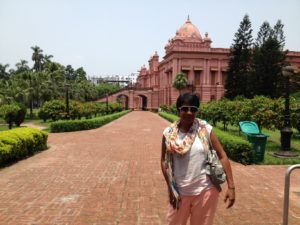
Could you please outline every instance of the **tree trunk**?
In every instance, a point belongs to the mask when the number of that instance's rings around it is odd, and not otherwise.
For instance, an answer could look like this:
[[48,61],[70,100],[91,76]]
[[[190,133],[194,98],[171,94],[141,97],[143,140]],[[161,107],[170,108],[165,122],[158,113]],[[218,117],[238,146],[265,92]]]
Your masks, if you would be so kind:
[[30,118],[34,117],[33,116],[33,101],[31,97],[30,104]]

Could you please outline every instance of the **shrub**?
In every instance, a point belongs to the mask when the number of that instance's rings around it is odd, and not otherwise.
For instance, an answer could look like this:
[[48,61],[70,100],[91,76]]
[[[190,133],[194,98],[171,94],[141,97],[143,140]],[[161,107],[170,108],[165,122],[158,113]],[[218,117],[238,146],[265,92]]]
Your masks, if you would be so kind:
[[212,101],[208,104],[202,105],[201,103],[200,110],[200,114],[202,118],[204,118],[209,121],[210,121],[215,127],[217,122],[221,121],[221,115],[220,115],[222,112],[222,108],[218,107],[220,106],[218,102],[216,101]]
[[15,123],[18,127],[24,122],[27,111],[26,105],[25,107],[23,104],[19,104],[17,105],[21,108],[18,111],[14,121]]
[[168,110],[168,106],[166,104],[162,104],[161,106],[160,104],[160,109],[163,111],[167,112]]
[[159,115],[167,120],[172,123],[176,121],[177,119],[178,121],[178,116],[171,114],[170,114],[166,112],[159,112]]
[[290,102],[292,103],[290,107],[291,111],[290,109],[291,117],[291,121],[292,127],[296,128],[300,134],[300,101],[298,101],[294,99]]
[[109,103],[110,112],[113,113],[122,111],[122,105],[118,103]]
[[42,107],[41,107],[38,113],[38,117],[44,121],[45,122],[48,120],[46,119],[50,119],[50,116],[47,112],[46,108]]
[[19,110],[21,110],[21,108],[16,104],[5,104],[0,107],[1,116],[2,116],[8,125],[9,127],[9,129],[11,129],[17,117]]
[[91,117],[96,114],[97,110],[97,107],[95,103],[91,102],[86,102],[88,103],[84,103],[83,106],[83,116],[87,119],[93,118]]
[[212,129],[216,134],[226,153],[229,158],[237,162],[239,162],[243,164],[251,164],[253,161],[253,152],[252,145],[241,137],[229,134],[220,130],[216,128]]
[[126,110],[128,111],[125,111],[101,117],[90,119],[83,120],[65,121],[59,121],[51,123],[50,128],[52,133],[53,132],[69,132],[74,131],[85,130],[94,129],[102,126],[130,112],[130,110]]
[[170,105],[170,107],[169,112],[174,115],[177,115],[178,113],[178,111],[176,107],[176,104],[174,104]]
[[69,106],[69,110],[70,118],[74,120],[77,119],[81,119],[81,118],[83,115],[84,110],[84,106],[83,103],[82,103],[78,101],[71,100]]
[[105,115],[106,113],[106,103],[98,102],[96,103],[97,109],[97,114],[101,115]]
[[229,123],[233,123],[234,122],[230,119],[233,117],[234,118],[235,107],[236,106],[234,102],[233,104],[233,101],[229,101],[229,100],[224,98],[220,101],[217,102],[217,106],[219,110],[218,111],[218,115],[219,119],[223,124],[224,130],[227,130],[227,127]]
[[65,104],[63,101],[59,100],[50,100],[52,101],[45,102],[43,106],[41,108],[39,114],[40,118],[44,120],[45,122],[47,119],[51,119],[54,121],[61,119],[62,119],[65,112]]
[[35,153],[35,152],[43,150],[47,148],[47,141],[48,135],[47,133],[34,128],[20,128],[11,130],[7,131],[0,132],[0,166],[2,166],[9,162],[13,162],[26,157]]

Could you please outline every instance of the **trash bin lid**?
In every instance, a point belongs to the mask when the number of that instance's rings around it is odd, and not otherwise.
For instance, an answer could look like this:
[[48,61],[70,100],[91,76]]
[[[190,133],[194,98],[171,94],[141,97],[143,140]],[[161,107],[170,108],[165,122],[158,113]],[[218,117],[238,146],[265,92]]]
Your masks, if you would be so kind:
[[242,132],[246,133],[255,134],[260,134],[260,131],[256,123],[252,121],[242,121],[238,123],[240,124],[239,125],[242,131]]

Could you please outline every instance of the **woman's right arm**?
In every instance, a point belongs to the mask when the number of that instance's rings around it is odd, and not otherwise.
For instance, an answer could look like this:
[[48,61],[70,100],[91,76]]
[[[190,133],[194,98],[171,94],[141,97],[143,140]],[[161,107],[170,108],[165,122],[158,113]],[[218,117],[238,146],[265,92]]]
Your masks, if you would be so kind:
[[165,138],[164,135],[162,139],[161,150],[161,166],[162,172],[164,176],[166,182],[168,186],[169,187],[170,187],[169,180],[167,175],[165,162],[166,152]]
[[166,150],[165,139],[164,135],[162,139],[161,150],[161,166],[162,172],[164,176],[165,180],[167,184],[169,196],[169,201],[171,205],[172,205],[174,209],[179,206],[176,205],[176,199],[173,194],[171,190],[171,185],[167,174],[165,161],[166,155]]

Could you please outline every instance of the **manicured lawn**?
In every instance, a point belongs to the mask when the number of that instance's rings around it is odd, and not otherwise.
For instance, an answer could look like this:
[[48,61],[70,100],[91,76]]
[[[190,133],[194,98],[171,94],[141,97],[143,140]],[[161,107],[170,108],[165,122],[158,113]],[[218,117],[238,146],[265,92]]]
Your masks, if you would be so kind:
[[[262,132],[270,135],[269,139],[279,144],[280,144],[280,137],[281,135],[279,130],[271,131],[273,130],[262,129]],[[292,147],[297,149],[300,150],[300,133],[295,129],[293,129],[292,141],[291,142]]]
[[[293,132],[294,132],[291,141],[292,151],[294,151],[298,153],[298,157],[294,158],[279,158],[274,156],[273,154],[281,149],[281,144],[280,139],[281,135],[279,130],[273,130],[275,131],[264,129],[262,129],[262,133],[267,134],[269,135],[265,149],[264,162],[258,164],[271,165],[281,165],[300,164],[300,135],[298,131],[294,129]],[[231,133],[232,134],[245,137],[245,139],[247,139],[245,135],[240,131],[238,126],[228,126],[228,128],[227,132]],[[223,125],[220,123],[218,123],[216,128],[222,130],[223,130]]]
[[[43,122],[43,120],[35,120],[25,119],[24,123],[31,123],[36,125],[45,127],[44,131],[49,131],[49,129],[51,122]],[[1,122],[0,120],[0,131],[10,130],[8,129],[8,125],[3,121]],[[17,126],[13,125],[12,129],[18,128],[17,127]],[[24,125],[22,122],[21,127],[24,127]]]

